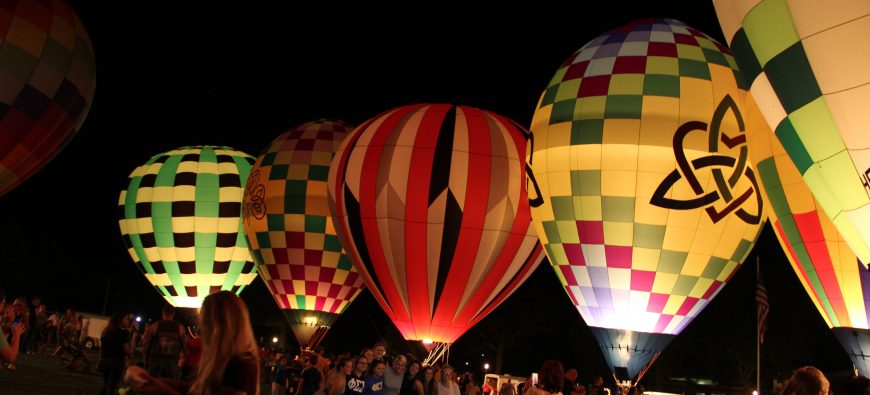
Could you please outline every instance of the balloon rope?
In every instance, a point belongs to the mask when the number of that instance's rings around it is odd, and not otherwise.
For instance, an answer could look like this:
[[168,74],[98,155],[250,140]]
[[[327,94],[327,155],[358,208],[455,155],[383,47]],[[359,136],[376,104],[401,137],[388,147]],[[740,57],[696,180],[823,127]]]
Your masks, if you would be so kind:
[[634,386],[636,386],[648,371],[659,356],[661,352],[657,352],[647,365],[643,368],[639,374],[637,379],[634,384]]
[[436,362],[446,355],[445,362],[449,361],[449,353],[450,343],[436,343],[435,347],[429,352],[428,356],[424,359],[423,364],[425,366],[432,366]]
[[309,347],[311,350],[315,350],[323,339],[329,330],[329,327],[325,326],[320,326],[315,332],[312,337],[309,341]]

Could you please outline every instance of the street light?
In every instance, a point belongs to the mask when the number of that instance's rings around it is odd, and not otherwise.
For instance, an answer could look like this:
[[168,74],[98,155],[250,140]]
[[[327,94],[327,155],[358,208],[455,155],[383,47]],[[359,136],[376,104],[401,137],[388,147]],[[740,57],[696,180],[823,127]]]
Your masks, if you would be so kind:
[[488,370],[490,367],[489,363],[485,363],[484,366],[485,371],[489,371]]
[[278,339],[277,337],[273,337],[272,339],[272,343],[278,343]]

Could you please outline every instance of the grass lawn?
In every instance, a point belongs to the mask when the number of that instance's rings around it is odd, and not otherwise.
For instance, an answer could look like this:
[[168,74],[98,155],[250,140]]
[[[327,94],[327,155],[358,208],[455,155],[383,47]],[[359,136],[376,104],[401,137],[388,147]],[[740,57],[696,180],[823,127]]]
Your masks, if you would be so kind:
[[20,355],[17,362],[15,371],[6,369],[5,364],[0,370],[0,394],[94,394],[98,394],[102,386],[102,376],[95,370],[99,358],[97,353],[88,352],[88,356],[91,362],[91,372],[84,372],[80,370],[73,371],[62,368],[58,357],[43,354],[25,355]]

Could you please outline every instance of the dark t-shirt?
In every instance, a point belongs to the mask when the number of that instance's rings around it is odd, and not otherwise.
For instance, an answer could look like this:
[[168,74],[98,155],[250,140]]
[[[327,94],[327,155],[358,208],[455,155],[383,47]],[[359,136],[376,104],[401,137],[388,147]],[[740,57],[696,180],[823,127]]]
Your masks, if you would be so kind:
[[365,381],[361,377],[357,376],[353,374],[346,375],[346,384],[345,391],[343,395],[361,395],[365,388]]
[[221,383],[223,387],[231,388],[240,391],[244,391],[250,395],[256,395],[256,387],[258,378],[258,374],[256,360],[251,354],[243,354],[234,357],[228,361]]
[[303,383],[299,393],[301,395],[313,395],[319,388],[321,378],[321,374],[316,367],[306,368],[302,373],[302,377]]
[[102,358],[123,359],[126,355],[124,349],[124,344],[129,344],[129,333],[121,329],[117,329],[102,336],[100,340],[101,345],[100,352],[101,359]]

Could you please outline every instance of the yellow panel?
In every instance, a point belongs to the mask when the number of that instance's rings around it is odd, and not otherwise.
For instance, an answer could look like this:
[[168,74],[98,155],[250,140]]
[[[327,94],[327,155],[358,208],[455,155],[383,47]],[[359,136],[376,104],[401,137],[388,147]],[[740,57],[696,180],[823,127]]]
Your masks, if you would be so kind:
[[322,250],[324,246],[325,240],[325,235],[316,233],[305,233],[304,245],[306,249],[317,250]]
[[196,193],[196,186],[183,185],[185,186],[177,186],[173,187],[172,196],[173,201],[195,201]]
[[700,231],[696,233],[689,251],[705,255],[711,254],[715,247],[722,233],[721,229],[719,232],[712,232]]
[[713,256],[729,259],[736,249],[741,239],[742,239],[738,233],[737,237],[729,236],[725,236],[721,237],[716,246],[712,252]]
[[601,162],[602,156],[601,149],[602,149],[601,145],[593,144],[586,144],[582,145],[576,145],[571,147],[571,152],[572,158],[577,158],[577,163],[573,170],[597,170],[601,168]]
[[[562,262],[568,262],[568,260],[563,248],[562,248],[561,244],[554,244],[550,245],[551,254],[547,256],[550,260],[551,264]],[[560,282],[565,285],[566,281],[562,274],[560,270],[554,270],[559,278],[560,276]]]
[[604,130],[602,144],[606,145],[611,144],[626,144],[636,147],[639,141],[640,125],[640,120],[634,119],[628,119],[615,118],[604,120]]
[[152,284],[156,286],[160,285],[165,286],[171,286],[172,284],[168,274],[166,273],[157,274],[145,273],[146,279]]
[[733,40],[733,36],[741,27],[744,16],[761,0],[715,0],[713,1],[720,25],[722,28],[725,39],[729,44]]
[[[861,23],[870,12],[870,2],[861,0],[841,1],[834,3],[822,2],[811,0],[789,0],[789,8],[796,30],[801,38],[806,38],[821,32],[840,29],[844,23],[851,21],[855,23]],[[851,36],[850,38],[865,36]]]
[[269,232],[269,236],[270,244],[272,248],[286,248],[286,240],[285,236],[283,232]]
[[687,257],[681,271],[682,275],[694,276],[699,277],[704,270],[710,258],[711,255],[692,252],[690,252]]
[[579,243],[579,239],[577,229],[576,222],[572,220],[568,221],[557,220],[556,224],[560,239],[561,239],[562,243],[572,243],[574,244]]
[[150,218],[138,218],[134,219],[129,219],[125,221],[135,221],[136,233],[142,234],[147,233],[153,233],[153,224]]
[[652,289],[652,293],[669,294],[673,291],[673,288],[679,276],[678,274],[657,272],[655,275],[655,279]]
[[638,270],[654,271],[657,269],[658,261],[660,257],[661,250],[655,249],[637,247],[633,247],[632,252],[632,268]]
[[702,101],[708,103],[713,103],[714,100],[712,82],[710,81],[692,77],[680,77],[680,100],[681,108],[684,100],[697,101]]
[[[563,122],[551,125],[547,131],[543,142],[548,149],[550,157],[550,163],[553,159],[557,159],[568,153],[567,149],[571,144],[571,129],[572,127],[570,122]],[[551,162],[549,166],[553,166]],[[535,143],[539,143],[537,140]]]
[[[218,198],[220,202],[243,202],[243,189],[240,187],[220,187],[219,190],[219,198]],[[325,197],[325,190],[324,195]]]
[[708,68],[713,82],[711,85],[714,100],[718,104],[726,95],[730,95],[735,101],[739,107],[743,107],[745,91],[740,90],[737,86],[737,82],[734,77],[734,73],[732,67],[709,63]]
[[549,197],[566,196],[572,196],[572,187],[570,177],[570,172],[566,170],[562,171],[553,171],[547,174],[549,190]]
[[709,288],[713,281],[712,279],[702,278],[698,278],[698,279],[693,288],[690,292],[688,296],[696,298],[702,298]]
[[632,197],[636,195],[636,172],[632,171],[618,170],[602,170],[601,173],[602,186],[601,191],[602,196],[609,196]]
[[[867,125],[870,125],[870,112],[866,111],[870,98],[870,85],[866,85],[824,96],[828,108],[846,147],[852,149],[866,149],[870,144],[870,135],[867,131]],[[866,169],[870,163],[866,160],[856,161],[858,169]]]
[[[148,261],[153,262],[161,260],[167,261],[168,260],[175,260],[174,249],[172,248],[165,248],[152,247],[148,248],[144,248],[145,255]],[[169,256],[164,256],[161,252],[166,252],[172,254]]]
[[662,312],[664,314],[675,315],[686,299],[686,296],[670,295],[670,296]]
[[581,196],[579,198],[581,202],[582,209],[582,213],[585,220],[602,220],[601,198],[598,196]]
[[685,252],[689,251],[690,246],[695,233],[695,229],[688,229],[675,226],[668,226],[666,229],[662,249]]
[[288,167],[287,178],[295,180],[304,180],[308,178],[309,164],[289,164]]
[[[576,220],[585,220],[586,218],[583,211],[583,198],[580,196],[572,196],[572,203],[574,212],[574,216]],[[596,195],[596,199],[598,198]]]
[[[840,203],[845,211],[851,211],[865,205],[870,204],[870,200],[859,176],[856,172],[848,152],[844,151],[823,160],[819,163],[820,175],[825,181],[827,186],[835,193]],[[857,222],[856,224],[862,225],[866,222]]]
[[[793,184],[783,185],[783,190],[792,213],[805,213],[813,211],[816,209],[815,203],[811,192],[806,185],[801,182],[801,184]],[[792,169],[795,174],[799,174],[797,170],[791,162],[787,163]]]
[[[866,226],[860,226],[870,222],[870,203],[856,210],[846,212],[844,217],[850,220],[848,228],[835,220],[835,225],[840,229],[849,229],[851,233],[855,233],[858,237],[853,240],[847,240],[850,244],[850,246],[857,256],[864,262],[870,262],[870,249],[867,244],[870,239],[870,227]],[[840,234],[846,234],[842,232]]]
[[[537,109],[534,113],[532,121],[530,125],[531,131],[535,133],[537,138],[538,133],[546,132],[549,124],[549,120],[551,116],[553,105],[549,105],[542,107],[540,105],[540,98],[539,100]],[[541,97],[543,99],[543,93]],[[542,148],[546,146],[542,146]]]
[[325,166],[330,167],[333,156],[332,152],[320,151],[313,151],[311,154],[310,164],[315,165]]
[[604,237],[604,245],[631,246],[633,242],[633,229],[634,223],[630,222],[623,222],[603,221]]
[[[175,261],[195,261],[195,255],[196,247],[185,247],[183,248],[173,248],[175,255]],[[167,249],[159,248],[162,257],[164,255],[163,251]]]
[[638,145],[616,144],[606,144],[602,146],[602,160],[601,165],[602,169],[635,171],[638,167]]
[[643,95],[644,78],[644,74],[613,74],[611,77],[608,93],[608,95]]
[[592,97],[585,97],[580,100],[579,105],[574,107],[574,120],[591,119],[604,119],[605,117],[606,96],[594,96]]
[[611,289],[626,290],[630,290],[631,280],[631,269],[611,268],[607,270],[608,274],[609,284]]
[[[634,222],[652,225],[664,225],[668,222],[669,209],[664,208],[650,204],[635,204]],[[643,173],[638,173],[638,182],[636,202],[649,202],[653,193],[658,186],[660,182],[665,176],[658,173]]]

